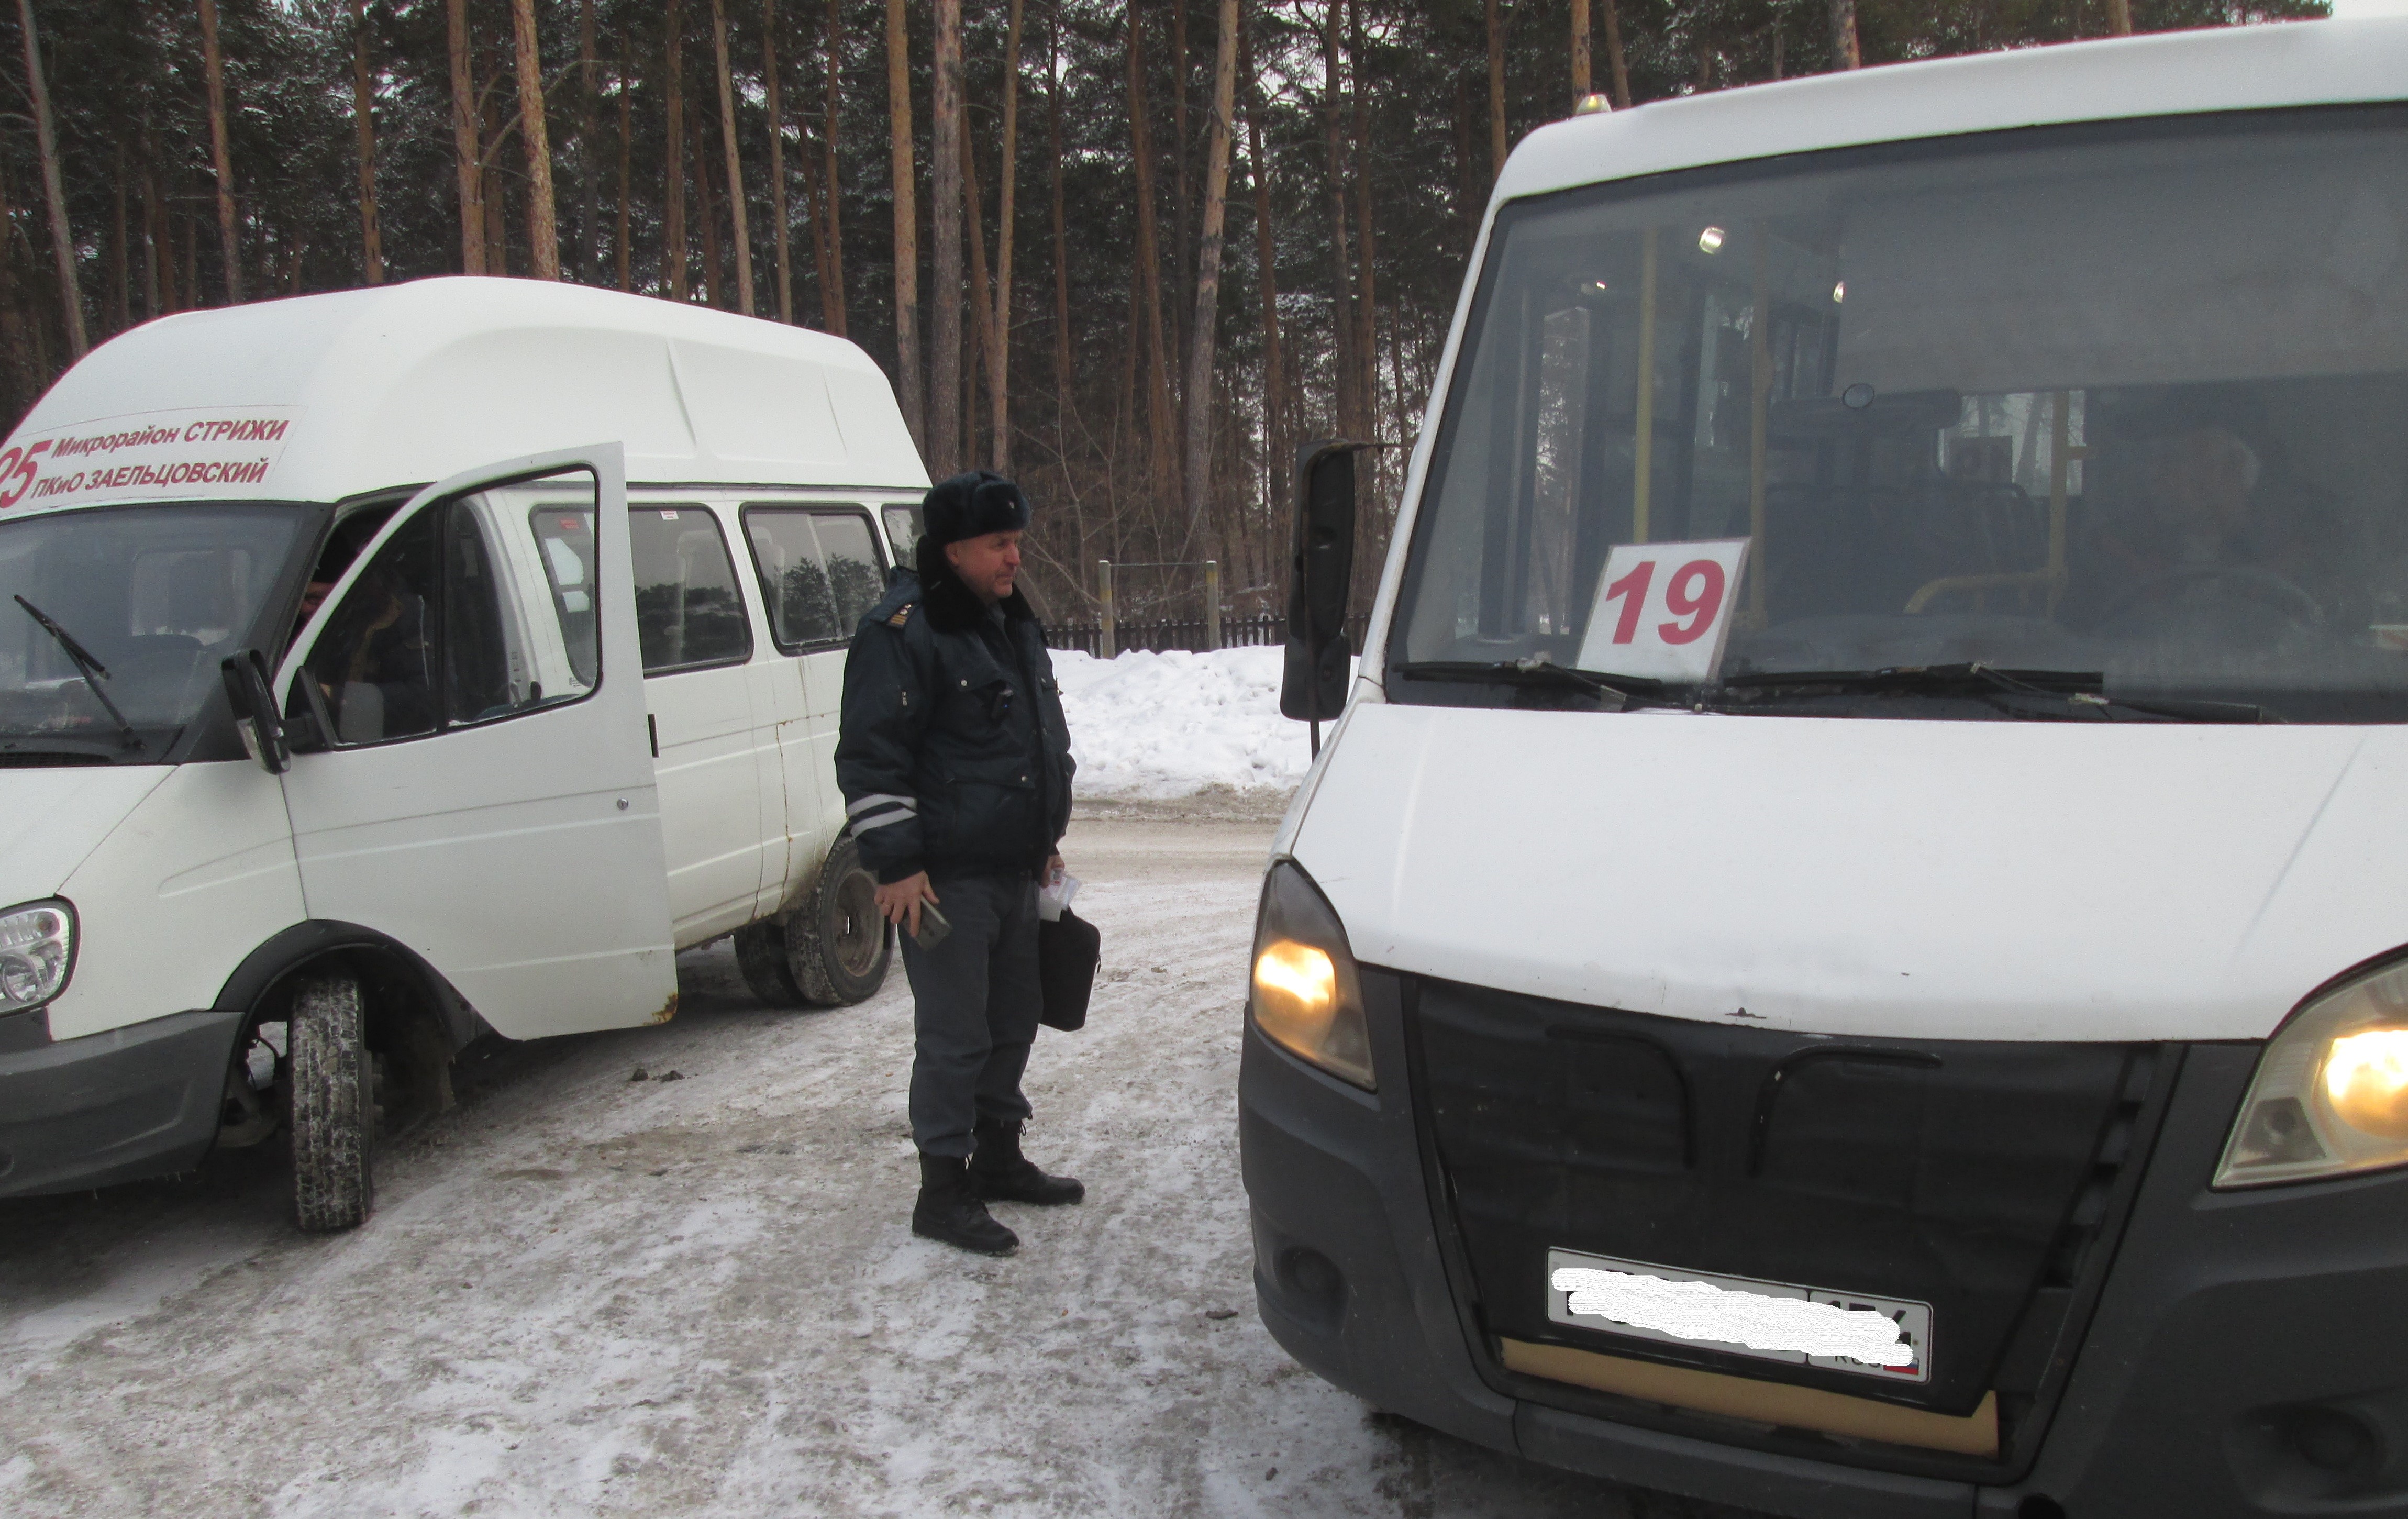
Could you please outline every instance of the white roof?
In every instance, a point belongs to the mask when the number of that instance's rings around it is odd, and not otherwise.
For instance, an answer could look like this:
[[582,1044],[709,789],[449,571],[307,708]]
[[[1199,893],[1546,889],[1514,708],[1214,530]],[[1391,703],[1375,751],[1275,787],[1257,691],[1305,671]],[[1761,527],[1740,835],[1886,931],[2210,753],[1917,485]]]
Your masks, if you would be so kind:
[[203,496],[324,501],[437,479],[501,459],[603,442],[624,444],[631,480],[924,489],[928,480],[883,372],[854,344],[830,335],[689,305],[556,282],[498,278],[446,278],[175,315],[138,326],[94,350],[58,380],[8,440],[36,465],[32,481],[0,450],[0,509]]
[[2408,16],[2273,23],[2016,50],[1826,75],[1706,93],[1558,122],[1533,131],[1512,152],[1495,187],[1493,203],[1590,183],[1814,150],[2089,121],[2408,98]]

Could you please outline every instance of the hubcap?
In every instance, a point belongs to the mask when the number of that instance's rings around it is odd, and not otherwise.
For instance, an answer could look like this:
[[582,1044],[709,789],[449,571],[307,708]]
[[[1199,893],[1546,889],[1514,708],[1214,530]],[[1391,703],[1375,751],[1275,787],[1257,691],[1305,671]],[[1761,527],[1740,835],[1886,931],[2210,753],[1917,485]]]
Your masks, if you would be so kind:
[[875,882],[868,871],[857,867],[846,873],[838,884],[835,895],[834,941],[837,959],[850,977],[867,976],[875,966],[884,946],[884,921],[875,903]]

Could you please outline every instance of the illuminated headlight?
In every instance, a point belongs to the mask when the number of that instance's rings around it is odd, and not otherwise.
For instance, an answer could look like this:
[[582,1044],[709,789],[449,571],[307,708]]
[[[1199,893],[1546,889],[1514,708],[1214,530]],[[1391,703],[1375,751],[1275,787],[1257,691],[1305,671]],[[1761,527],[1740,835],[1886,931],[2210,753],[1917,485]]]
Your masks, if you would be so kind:
[[2408,962],[2400,962],[2351,980],[2306,1003],[2282,1028],[2264,1051],[2214,1182],[2219,1189],[2300,1181],[2408,1164]]
[[0,1013],[20,1011],[41,1005],[56,996],[67,982],[74,957],[75,921],[72,908],[64,901],[53,900],[33,903],[0,913]]
[[1254,1023],[1267,1038],[1300,1058],[1364,1090],[1377,1089],[1356,968],[1341,924],[1331,908],[1301,869],[1283,861],[1267,877],[1258,918],[1249,1004]]

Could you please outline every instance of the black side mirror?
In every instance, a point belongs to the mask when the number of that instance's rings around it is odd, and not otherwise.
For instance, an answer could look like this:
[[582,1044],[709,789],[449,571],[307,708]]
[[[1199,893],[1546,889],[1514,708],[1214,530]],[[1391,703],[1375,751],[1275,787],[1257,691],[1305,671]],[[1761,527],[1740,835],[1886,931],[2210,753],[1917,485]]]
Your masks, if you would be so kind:
[[1296,526],[1292,552],[1288,624],[1281,709],[1285,718],[1314,723],[1313,748],[1318,749],[1318,723],[1340,714],[1345,699],[1352,650],[1344,627],[1350,595],[1355,513],[1355,458],[1369,444],[1337,439],[1308,442],[1297,450]]
[[276,711],[270,689],[270,678],[263,653],[251,648],[221,661],[222,677],[246,752],[271,774],[281,774],[289,767],[290,756],[284,727]]

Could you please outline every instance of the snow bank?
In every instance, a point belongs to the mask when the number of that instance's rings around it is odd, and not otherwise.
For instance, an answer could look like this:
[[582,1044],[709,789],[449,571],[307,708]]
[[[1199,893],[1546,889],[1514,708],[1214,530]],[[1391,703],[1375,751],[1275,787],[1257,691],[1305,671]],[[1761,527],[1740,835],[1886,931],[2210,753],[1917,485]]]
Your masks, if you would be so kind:
[[1248,647],[1201,653],[1133,652],[1104,661],[1079,652],[1053,652],[1078,767],[1074,789],[1082,797],[1167,798],[1189,795],[1216,785],[1242,791],[1291,790],[1300,781],[1310,763],[1307,724],[1283,719],[1277,710],[1283,655],[1279,647]]

